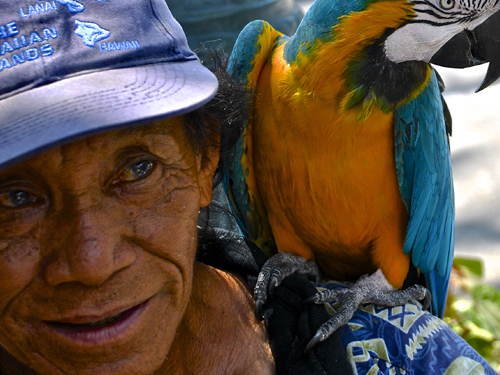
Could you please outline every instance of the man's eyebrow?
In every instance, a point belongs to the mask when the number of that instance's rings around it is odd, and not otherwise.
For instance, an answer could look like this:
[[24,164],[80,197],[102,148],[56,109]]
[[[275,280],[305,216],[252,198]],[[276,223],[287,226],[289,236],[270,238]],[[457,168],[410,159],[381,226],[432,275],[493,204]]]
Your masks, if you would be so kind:
[[[166,161],[171,159],[172,155],[170,151],[172,148],[172,143],[175,143],[170,132],[165,124],[159,123],[154,124],[149,124],[145,126],[140,126],[131,128],[123,129],[117,132],[115,136],[118,140],[116,144],[121,146],[118,146],[113,153],[113,158],[117,161],[124,158],[125,156],[137,153],[148,153],[157,157],[162,160]],[[149,135],[157,136],[156,135],[164,136],[162,142],[160,142],[162,146],[158,149],[155,145],[159,142],[151,142],[147,136]]]

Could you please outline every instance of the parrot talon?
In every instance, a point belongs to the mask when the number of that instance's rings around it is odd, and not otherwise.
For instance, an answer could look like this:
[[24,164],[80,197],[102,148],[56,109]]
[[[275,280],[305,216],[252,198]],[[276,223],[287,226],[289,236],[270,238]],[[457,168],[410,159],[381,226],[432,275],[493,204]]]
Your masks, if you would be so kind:
[[310,349],[320,341],[324,341],[334,332],[340,327],[348,323],[360,305],[370,303],[382,306],[393,307],[405,304],[412,300],[423,300],[423,307],[427,310],[431,301],[431,294],[427,289],[420,285],[416,285],[404,290],[397,290],[390,285],[385,278],[381,270],[377,270],[374,274],[361,276],[355,284],[351,288],[333,290],[327,289],[319,292],[304,302],[325,303],[340,302],[335,314],[319,328],[316,334],[307,346]]
[[413,286],[405,290],[398,292],[394,293],[405,294],[407,296],[406,300],[416,299],[417,300],[422,301],[422,309],[427,311],[431,303],[432,297],[430,291],[421,285],[413,285]]
[[316,304],[321,303],[320,299],[318,294],[316,294],[308,298],[303,301],[303,304]]
[[255,303],[255,309],[254,311],[256,319],[260,321],[264,320],[264,316],[263,309],[264,301],[262,300],[256,300]]
[[428,310],[431,304],[432,296],[429,290],[425,289],[425,296],[422,303],[423,307],[424,310]]
[[294,273],[307,276],[318,280],[319,270],[315,262],[306,260],[304,258],[287,253],[278,253],[266,261],[260,272],[254,289],[255,309],[255,314],[257,319],[262,320],[264,316],[263,311],[263,307],[268,297],[273,295],[274,291],[286,277]]
[[312,339],[311,339],[306,347],[305,351],[306,353],[313,349],[318,343],[323,341],[328,337],[320,328]]

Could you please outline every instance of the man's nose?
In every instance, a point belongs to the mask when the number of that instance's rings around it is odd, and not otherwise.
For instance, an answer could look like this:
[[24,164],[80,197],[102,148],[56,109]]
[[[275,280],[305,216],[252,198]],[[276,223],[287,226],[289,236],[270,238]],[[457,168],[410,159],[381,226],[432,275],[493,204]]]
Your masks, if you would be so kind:
[[88,286],[100,286],[115,273],[135,263],[136,255],[133,247],[120,232],[117,223],[113,222],[109,215],[97,206],[83,210],[76,210],[69,215],[62,215],[57,221],[60,227],[54,231],[54,237],[61,239],[53,241],[53,246],[44,268],[44,275],[48,283],[53,286],[70,282],[78,282]]

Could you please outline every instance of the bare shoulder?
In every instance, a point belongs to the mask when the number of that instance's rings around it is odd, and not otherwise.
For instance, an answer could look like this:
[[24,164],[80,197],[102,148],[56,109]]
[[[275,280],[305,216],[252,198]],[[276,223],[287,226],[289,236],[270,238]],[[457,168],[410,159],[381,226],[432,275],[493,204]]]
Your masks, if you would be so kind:
[[192,297],[183,321],[179,328],[170,354],[172,369],[175,373],[232,374],[274,374],[274,362],[264,325],[256,319],[253,313],[254,303],[250,292],[243,282],[232,274],[201,264],[195,264]]

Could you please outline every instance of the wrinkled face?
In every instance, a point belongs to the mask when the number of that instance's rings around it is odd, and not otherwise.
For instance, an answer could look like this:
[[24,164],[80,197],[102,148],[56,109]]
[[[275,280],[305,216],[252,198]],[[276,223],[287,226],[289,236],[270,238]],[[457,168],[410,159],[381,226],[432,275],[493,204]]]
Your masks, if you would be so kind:
[[43,154],[0,173],[0,344],[21,361],[41,374],[150,374],[160,367],[167,354],[189,299],[196,246],[196,223],[199,209],[209,203],[211,197],[212,163],[202,167],[185,134],[181,118],[164,120],[169,125],[115,131],[78,141]]

